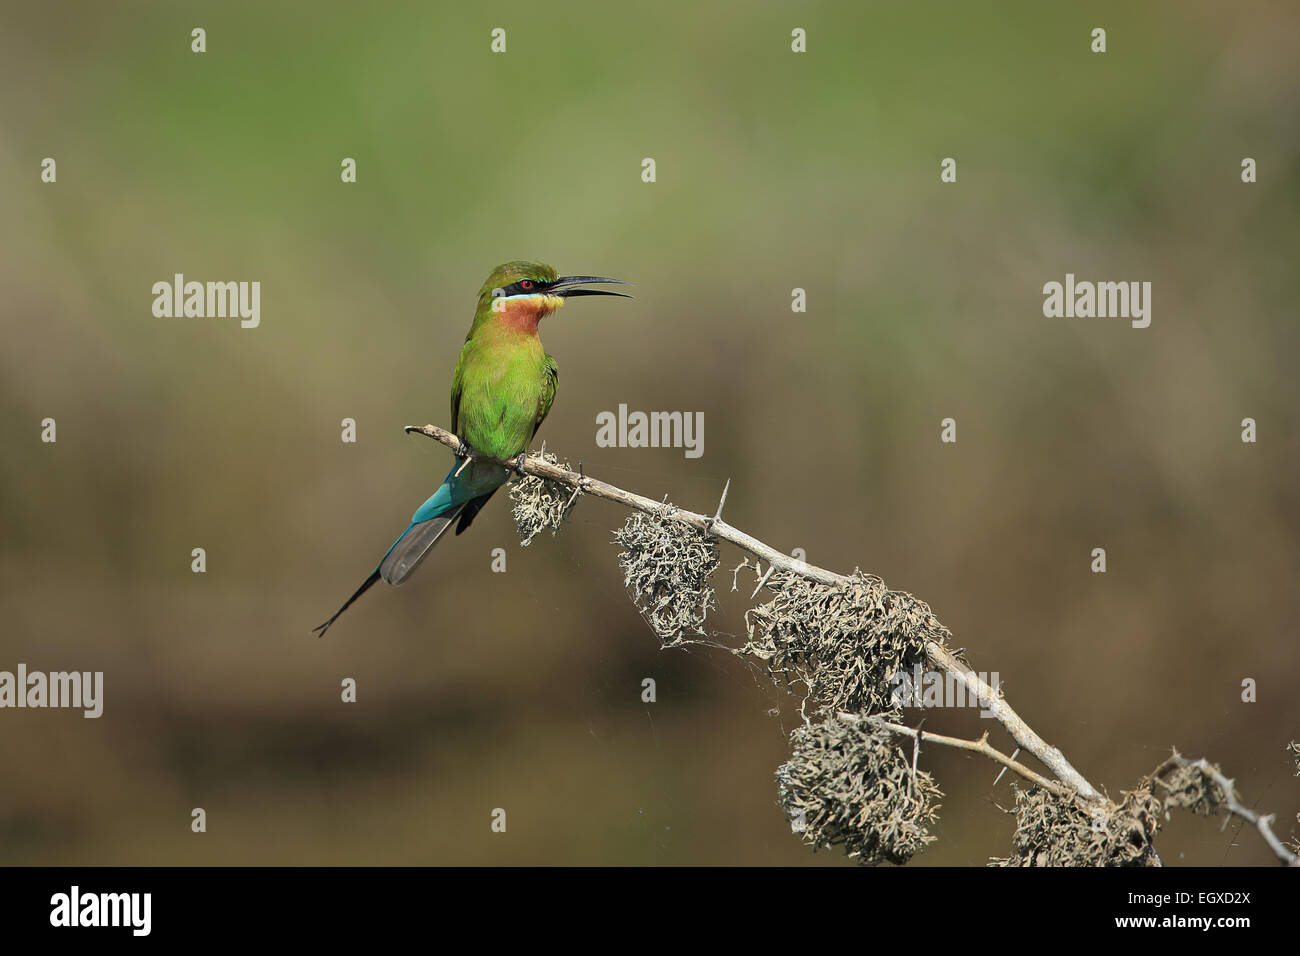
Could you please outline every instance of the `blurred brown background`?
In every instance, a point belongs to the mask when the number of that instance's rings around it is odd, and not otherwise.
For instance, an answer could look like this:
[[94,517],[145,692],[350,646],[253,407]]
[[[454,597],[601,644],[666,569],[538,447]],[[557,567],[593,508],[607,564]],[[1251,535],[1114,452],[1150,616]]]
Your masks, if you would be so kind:
[[[500,3],[486,13],[451,4],[146,3],[120,5],[8,3],[0,17],[0,441],[0,668],[104,670],[104,717],[61,711],[0,711],[0,861],[8,863],[654,863],[843,864],[802,847],[775,805],[774,774],[798,718],[795,700],[722,652],[662,652],[623,591],[610,534],[626,515],[587,499],[564,532],[519,549],[503,495],[400,590],[374,589],[321,641],[309,634],[357,585],[446,470],[449,454],[401,425],[447,421],[448,383],[480,282],[497,262],[520,257],[637,282],[636,300],[577,300],[542,326],[562,384],[542,438],[589,473],[696,510],[711,509],[729,476],[728,519],[766,541],[838,571],[860,566],[930,602],[979,670],[998,670],[1011,704],[1091,780],[1116,796],[1177,747],[1221,762],[1249,801],[1293,831],[1300,787],[1283,747],[1300,733],[1296,597],[1300,388],[1297,384],[1297,9],[1290,2],[1102,4],[1071,12],[1030,3],[889,5]],[[1011,790],[987,761],[937,751],[926,758],[947,792],[936,842],[914,865],[978,864],[1009,851]],[[1153,323],[1043,318],[1041,286],[1069,272],[1082,279],[1152,281]],[[181,271],[190,279],[261,281],[261,328],[221,319],[155,319],[150,286]],[[705,412],[705,454],[595,447],[595,414],[628,407]],[[1177,816],[1158,843],[1168,863],[1270,863],[1259,837]],[[714,626],[743,635],[744,593],[726,596]],[[941,713],[926,727],[978,736],[975,715]],[[1109,53],[1088,52],[1092,27],[1107,28]],[[1109,573],[1089,573],[1091,548],[1107,548]],[[958,420],[958,444],[938,442],[940,419]],[[957,158],[958,183],[939,183],[940,159]],[[358,703],[339,703],[342,677],[359,681]],[[489,53],[491,28],[507,29],[508,53]],[[790,313],[791,288],[808,289],[808,313]],[[808,30],[808,54],[789,52],[793,27]],[[339,182],[341,158],[357,159],[358,183]],[[208,834],[189,832],[194,806],[208,810]],[[1257,159],[1259,183],[1240,182],[1242,157]],[[58,444],[39,442],[44,417],[58,420]],[[645,676],[658,680],[659,703],[639,702]],[[494,807],[508,810],[508,834],[489,832]],[[57,184],[39,182],[44,156],[58,160]],[[358,420],[359,442],[339,441],[342,418]],[[189,52],[193,27],[206,28],[208,53]],[[208,573],[190,573],[193,547],[207,549]],[[1258,421],[1258,444],[1238,439],[1245,416]],[[508,550],[508,573],[490,572],[494,547]],[[1246,677],[1259,680],[1259,702],[1239,701]],[[640,182],[645,156],[657,160],[658,182]]]

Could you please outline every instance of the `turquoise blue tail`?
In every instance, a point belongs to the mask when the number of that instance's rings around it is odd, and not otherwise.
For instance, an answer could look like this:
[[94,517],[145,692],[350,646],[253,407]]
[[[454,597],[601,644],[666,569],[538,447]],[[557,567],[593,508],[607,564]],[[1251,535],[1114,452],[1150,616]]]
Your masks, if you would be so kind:
[[457,476],[461,463],[459,459],[437,490],[416,510],[408,527],[390,547],[369,577],[330,619],[313,630],[322,636],[344,611],[379,579],[393,586],[400,585],[412,574],[432,548],[458,518],[457,535],[466,528],[483,505],[508,477],[508,472],[501,467],[472,464]]

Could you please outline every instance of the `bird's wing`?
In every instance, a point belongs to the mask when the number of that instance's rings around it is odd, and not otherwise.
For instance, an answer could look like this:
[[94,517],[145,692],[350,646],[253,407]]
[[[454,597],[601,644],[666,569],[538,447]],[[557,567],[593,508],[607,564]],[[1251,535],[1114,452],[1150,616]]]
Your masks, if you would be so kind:
[[450,397],[451,423],[451,432],[460,437],[459,424],[459,413],[463,382],[466,353],[469,347],[468,342],[460,354],[453,376]]
[[558,384],[558,369],[552,355],[545,353],[544,377],[534,429],[534,436],[552,407]]

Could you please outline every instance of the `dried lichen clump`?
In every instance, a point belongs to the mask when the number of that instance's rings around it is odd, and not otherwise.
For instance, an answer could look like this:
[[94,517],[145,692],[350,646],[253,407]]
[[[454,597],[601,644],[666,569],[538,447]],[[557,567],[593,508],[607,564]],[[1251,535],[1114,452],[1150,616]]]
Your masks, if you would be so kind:
[[905,592],[888,590],[879,578],[857,571],[848,584],[833,586],[810,581],[791,572],[779,571],[770,576],[766,586],[774,593],[772,600],[746,613],[748,644],[741,650],[766,662],[772,674],[791,683],[804,682],[810,697],[835,712],[878,713],[890,708],[891,677],[923,659],[926,641],[946,643],[950,635],[925,603]]
[[[509,495],[513,503],[512,513],[521,541],[521,546],[527,547],[536,535],[547,529],[554,535],[559,529],[571,509],[569,503],[573,496],[572,491],[560,483],[527,474],[509,486]],[[543,452],[539,457],[549,464],[560,465],[559,460],[552,454]],[[567,463],[560,466],[569,469]]]
[[658,514],[634,513],[613,538],[623,548],[618,562],[624,573],[624,583],[629,589],[636,605],[665,646],[680,642],[685,634],[700,634],[709,609],[715,606],[715,595],[710,579],[719,564],[720,556],[716,540],[696,529],[671,518],[675,508],[667,506]]
[[777,770],[780,806],[805,843],[817,849],[838,845],[862,864],[874,865],[886,861],[901,865],[935,839],[928,830],[937,819],[938,801],[944,796],[928,773],[918,770],[914,778],[910,760],[900,749],[893,735],[847,715],[796,730],[792,735],[792,757]]
[[[1163,803],[1166,811],[1170,808],[1181,808],[1200,816],[1212,816],[1228,805],[1229,796],[1218,783],[1199,766],[1192,764],[1176,766],[1158,776],[1159,783],[1168,792]],[[1219,765],[1210,764],[1212,770],[1222,776]]]
[[1017,827],[1013,838],[1014,854],[1007,858],[995,858],[991,864],[997,866],[1036,867],[1064,866],[1081,867],[1139,867],[1160,865],[1152,843],[1160,828],[1162,809],[1160,801],[1145,787],[1125,793],[1119,806],[1091,804],[1076,797],[1062,797],[1037,787],[1016,791]]

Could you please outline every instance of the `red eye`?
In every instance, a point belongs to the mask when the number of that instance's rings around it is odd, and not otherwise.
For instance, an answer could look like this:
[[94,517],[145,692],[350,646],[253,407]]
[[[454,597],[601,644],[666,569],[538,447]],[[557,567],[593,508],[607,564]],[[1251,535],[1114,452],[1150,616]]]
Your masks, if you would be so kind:
[[525,279],[520,282],[521,288],[528,290],[533,288],[534,284],[532,281],[533,280]]

